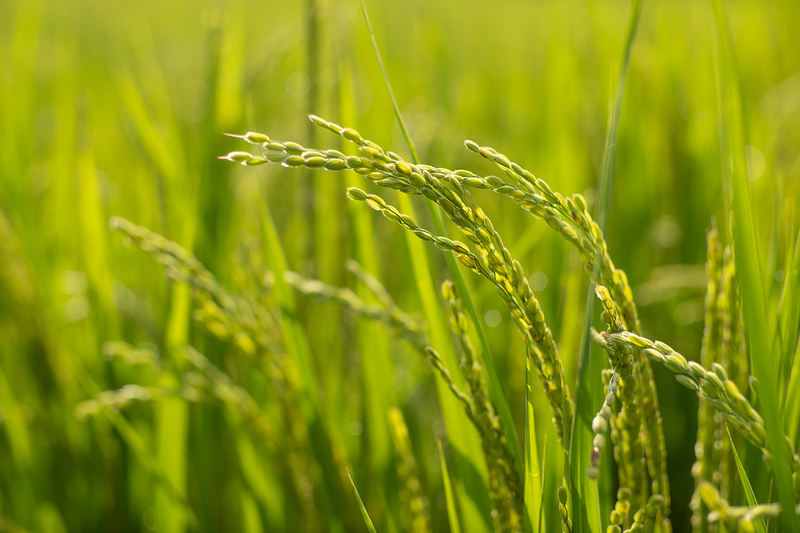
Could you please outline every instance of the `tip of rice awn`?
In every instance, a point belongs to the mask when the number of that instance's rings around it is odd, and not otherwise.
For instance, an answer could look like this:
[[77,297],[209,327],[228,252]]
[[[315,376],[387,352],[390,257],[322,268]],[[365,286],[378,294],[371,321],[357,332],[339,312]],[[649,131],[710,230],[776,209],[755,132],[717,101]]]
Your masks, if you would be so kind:
[[239,134],[227,133],[228,132],[222,134],[229,137],[230,137],[242,139],[244,138],[244,136]]

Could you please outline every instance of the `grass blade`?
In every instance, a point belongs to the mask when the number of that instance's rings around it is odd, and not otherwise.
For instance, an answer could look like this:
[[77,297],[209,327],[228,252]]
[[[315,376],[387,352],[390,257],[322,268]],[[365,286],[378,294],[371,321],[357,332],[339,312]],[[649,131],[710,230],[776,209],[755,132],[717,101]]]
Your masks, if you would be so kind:
[[[156,412],[158,459],[166,476],[181,496],[185,498],[187,481],[187,448],[189,424],[189,404],[181,397],[166,398],[157,408]],[[175,283],[172,288],[172,302],[166,330],[165,341],[168,353],[176,366],[180,368],[185,360],[182,349],[189,342],[189,331],[192,308],[192,297],[190,285],[183,283]],[[185,530],[186,524],[183,508],[175,505],[172,498],[166,496],[160,489],[156,500],[157,524],[167,530],[179,532]],[[192,250],[196,226],[196,202],[191,202],[186,219],[182,228],[181,244],[187,249]],[[171,378],[165,378],[164,385],[170,387],[176,385]]]
[[274,275],[274,295],[281,309],[280,326],[288,353],[297,364],[301,391],[301,406],[305,420],[308,425],[314,454],[322,469],[325,490],[320,492],[323,496],[321,506],[327,517],[330,529],[334,531],[343,531],[342,518],[342,487],[338,480],[336,464],[331,443],[331,437],[326,428],[313,371],[311,356],[303,330],[295,314],[296,308],[294,294],[284,279],[284,273],[287,268],[285,256],[276,229],[272,220],[265,194],[261,191],[258,198],[264,253],[269,267]]
[[[455,257],[451,254],[444,254],[449,269],[479,339],[482,364],[486,372],[490,394],[501,422],[501,426],[509,445],[519,477],[523,479],[522,455],[511,412],[498,377],[493,359],[484,336],[474,303]],[[393,91],[371,25],[365,5],[363,0],[361,2],[362,11],[393,107],[398,122],[415,164],[421,163],[414,143],[408,132]],[[439,207],[432,201],[426,199],[425,203],[438,235],[447,236],[443,218]]]
[[[385,412],[396,403],[395,388],[385,386],[386,376],[395,376],[395,365],[391,349],[391,340],[387,331],[382,328],[371,327],[367,320],[361,319],[358,325],[358,335],[359,353],[368,355],[360,358],[363,387],[367,437],[372,473],[386,492],[387,505],[391,511],[399,512],[399,496],[396,484],[396,470],[394,464],[390,430]],[[364,270],[380,279],[380,265],[376,244],[372,214],[354,202],[347,202],[352,237],[355,243],[355,256]],[[352,77],[349,64],[340,69],[340,91],[341,97],[340,112],[344,123],[355,124],[354,96],[352,90]],[[366,302],[373,303],[378,299],[360,283],[355,292]],[[359,187],[361,178],[353,173],[348,173],[343,177],[347,186]],[[343,150],[350,155],[356,151],[346,145]]]
[[[448,429],[450,445],[453,451],[457,477],[456,485],[464,521],[477,531],[491,529],[486,467],[478,435],[450,394],[442,380],[436,379],[443,413]],[[446,322],[438,303],[438,295],[431,276],[426,251],[422,243],[412,234],[404,232],[409,246],[417,285],[430,331],[432,345],[441,355],[446,366],[451,369],[458,368]],[[419,158],[414,144],[408,133],[401,115],[371,26],[365,5],[362,0],[361,7],[395,112],[415,163],[419,163]],[[475,315],[467,290],[459,271],[450,254],[445,254],[448,262],[452,262],[451,271],[471,315]],[[414,218],[415,210],[409,197],[401,194],[399,198],[400,209]],[[441,216],[435,207],[427,204],[439,232],[444,230]],[[491,376],[494,372],[493,365],[484,359],[484,365],[490,378],[489,385],[492,398],[496,401]],[[515,436],[509,442],[513,448],[517,448],[516,457],[519,458],[518,441]],[[453,377],[458,386],[463,380],[459,372],[454,372]],[[499,413],[503,416],[501,405],[497,404]],[[510,422],[510,413],[506,404],[507,415]],[[503,423],[504,429],[509,424]]]
[[[734,236],[737,248],[736,259],[737,271],[741,273],[741,293],[746,332],[747,346],[750,356],[752,373],[760,382],[760,398],[773,465],[773,474],[779,500],[784,510],[795,508],[795,501],[790,475],[791,471],[788,454],[784,442],[781,411],[777,396],[778,386],[776,371],[779,363],[778,345],[772,342],[765,300],[764,283],[750,197],[745,151],[746,141],[746,131],[736,69],[732,38],[726,19],[721,0],[711,0],[716,28],[722,96],[720,105],[723,109],[727,144],[733,162],[732,183],[732,205],[734,222]],[[781,516],[785,530],[794,533],[800,532],[800,523],[795,513],[785,511]]]
[[[436,381],[439,400],[448,433],[448,441],[452,450],[456,477],[456,489],[464,522],[470,524],[470,531],[491,531],[486,466],[478,434],[443,380],[437,377]],[[457,369],[458,365],[450,337],[448,327],[438,301],[438,294],[431,276],[427,253],[424,243],[409,232],[404,232],[408,244],[414,272],[414,276],[428,326],[432,347],[438,351],[446,367],[450,369]],[[407,195],[399,195],[400,210],[414,218],[415,214],[412,202]],[[460,372],[452,372],[453,379],[457,386],[463,387],[463,379]]]
[[448,517],[451,533],[461,533],[454,494],[452,488],[448,469],[441,441],[437,441],[439,458],[441,465]]
[[[594,400],[600,396],[598,378],[600,368],[594,368],[591,353],[592,349],[589,337],[594,315],[594,284],[589,280],[586,310],[577,377],[578,381],[575,396],[575,412],[569,454],[570,485],[573,505],[573,521],[577,531],[599,532],[602,528],[597,483],[586,478],[586,470],[590,463],[593,434],[590,423],[599,405]],[[617,135],[630,55],[640,16],[642,0],[632,0],[619,77],[607,128],[603,158],[603,168],[599,186],[600,193],[595,220],[604,233],[606,228],[613,180]],[[595,260],[594,278],[598,276],[601,261]]]
[[376,530],[364,505],[361,497],[350,473],[349,469],[347,469],[347,473],[355,495],[363,518],[369,532],[372,533],[376,533]]
[[[754,492],[743,464],[740,459],[733,441],[729,428],[726,423],[726,433],[727,433],[741,482],[743,486],[747,503],[750,507],[754,507],[758,505]],[[755,522],[755,526],[758,533],[766,533],[767,531],[763,517],[759,517]]]
[[526,532],[538,532],[542,530],[542,500],[543,484],[538,456],[537,444],[535,430],[534,405],[532,375],[529,366],[526,370],[526,400],[525,423],[525,440],[524,444],[525,456],[523,485],[524,489],[525,526]]
[[[788,384],[794,366],[796,362],[794,358],[798,343],[798,329],[800,325],[800,280],[800,231],[798,233],[793,253],[789,249],[786,254],[792,253],[791,257],[787,259],[786,277],[780,302],[776,324],[780,327],[780,336],[782,340],[781,367],[781,377]],[[791,406],[786,404],[790,395],[796,396],[797,391],[789,386],[784,397],[784,409]],[[787,415],[786,419],[791,425],[793,419]]]

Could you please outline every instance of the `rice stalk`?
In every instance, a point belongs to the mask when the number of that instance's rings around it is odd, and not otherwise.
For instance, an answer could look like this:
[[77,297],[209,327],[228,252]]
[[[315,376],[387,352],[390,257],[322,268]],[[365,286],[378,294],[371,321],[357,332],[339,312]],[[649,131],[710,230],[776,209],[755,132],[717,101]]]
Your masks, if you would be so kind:
[[523,514],[523,491],[521,481],[514,465],[512,453],[510,446],[500,426],[500,422],[495,412],[486,383],[484,369],[477,360],[476,353],[467,333],[467,320],[454,283],[448,280],[441,285],[444,299],[450,307],[451,315],[450,320],[451,330],[459,342],[463,355],[460,366],[471,393],[475,410],[476,421],[480,434],[489,472],[490,496],[495,507],[492,513],[496,523],[495,530],[499,532],[516,532],[522,530]]
[[402,520],[403,530],[412,533],[429,533],[431,529],[428,503],[422,492],[422,488],[419,479],[418,466],[413,454],[406,424],[401,410],[393,407],[389,409],[387,414],[395,452],[398,476],[401,482],[400,493],[400,500],[403,507]]
[[652,362],[659,363],[676,375],[676,381],[685,387],[698,392],[702,397],[708,399],[712,407],[724,415],[726,419],[742,431],[745,436],[768,457],[767,440],[763,419],[733,382],[728,379],[721,366],[717,365],[710,371],[694,361],[687,362],[685,358],[663,342],[650,340],[629,332],[618,333],[594,332],[593,339],[605,349],[609,349],[613,346],[637,349]]
[[[615,418],[615,428],[619,438],[614,444],[614,453],[619,472],[620,488],[626,489],[625,494],[629,494],[627,512],[622,514],[623,520],[621,525],[629,526],[633,517],[628,511],[638,509],[645,504],[647,491],[646,480],[646,472],[641,459],[645,457],[642,426],[645,422],[641,416],[637,391],[637,368],[634,363],[632,349],[608,343],[605,350],[613,371],[618,377],[618,385],[616,393],[620,399],[621,407]],[[600,318],[609,325],[609,333],[620,333],[624,331],[620,317],[609,292],[604,286],[598,285],[595,290],[604,308]],[[592,457],[599,456],[603,446],[593,446]],[[596,436],[597,443],[603,443],[603,437]],[[613,387],[609,381],[609,393]]]
[[[696,485],[695,493],[692,504],[694,515],[692,519],[694,530],[703,532],[716,531],[716,526],[708,523],[708,510],[700,499],[698,491],[702,481],[720,483],[721,473],[718,469],[721,461],[721,449],[716,448],[716,433],[721,427],[715,419],[715,411],[709,400],[701,398],[698,416],[698,434],[695,448],[696,462],[692,471]],[[719,364],[721,360],[720,347],[721,347],[723,319],[720,306],[720,293],[722,282],[723,254],[716,228],[712,228],[707,235],[707,260],[706,265],[707,287],[705,302],[705,323],[701,353],[701,363],[706,369]]]
[[[782,515],[782,506],[778,503],[761,504],[753,507],[745,506],[732,506],[722,497],[714,485],[709,482],[701,482],[699,489],[700,497],[710,511],[707,518],[710,523],[718,523],[724,525],[727,531],[739,533],[755,533],[757,529],[754,521],[766,518],[775,518]],[[800,504],[794,510],[795,515],[800,516]]]
[[298,371],[283,349],[281,332],[271,314],[260,306],[229,294],[209,271],[191,254],[174,242],[141,226],[136,225],[120,217],[111,220],[111,227],[124,233],[129,240],[144,251],[151,253],[154,259],[165,266],[167,276],[190,285],[196,289],[195,296],[200,304],[193,315],[213,334],[224,341],[231,341],[247,355],[256,356],[271,381],[281,406],[281,412],[287,429],[287,462],[295,478],[294,488],[304,510],[304,528],[309,531],[315,530],[319,521],[314,486],[313,462],[310,458],[311,438],[307,425],[295,423],[302,417],[302,408],[299,402],[300,390]]
[[534,361],[554,415],[559,437],[569,444],[563,428],[571,427],[572,405],[555,342],[520,264],[512,258],[492,224],[462,182],[471,177],[425,165],[411,165],[396,154],[385,151],[353,130],[311,115],[312,121],[358,145],[363,156],[347,156],[335,150],[320,151],[306,148],[291,142],[282,143],[272,141],[265,135],[250,132],[240,137],[263,148],[263,156],[255,156],[246,152],[232,152],[220,158],[248,166],[277,162],[286,167],[322,169],[333,171],[353,170],[379,185],[413,195],[422,195],[438,204],[466,238],[476,246],[478,254],[472,253],[467,246],[422,229],[409,217],[403,214],[376,195],[369,195],[355,188],[347,189],[350,199],[364,201],[423,240],[433,241],[442,249],[453,252],[465,266],[489,279],[495,286],[514,317],[514,321],[526,341],[533,346]]
[[[794,508],[797,502],[792,485],[791,472],[791,456],[787,454],[780,440],[784,439],[783,415],[778,398],[780,389],[777,370],[782,366],[779,343],[774,340],[764,293],[765,286],[754,222],[746,153],[748,141],[732,34],[721,0],[711,0],[715,26],[715,64],[717,71],[719,108],[722,119],[721,137],[725,137],[728,154],[723,150],[723,158],[729,154],[733,167],[731,175],[733,234],[737,249],[736,258],[739,275],[746,337],[752,373],[762,383],[760,402],[764,416],[764,425],[769,439],[770,455],[775,467],[772,472],[775,489],[782,506],[787,509]],[[785,529],[793,533],[800,532],[800,522],[793,513],[783,513],[781,518]]]

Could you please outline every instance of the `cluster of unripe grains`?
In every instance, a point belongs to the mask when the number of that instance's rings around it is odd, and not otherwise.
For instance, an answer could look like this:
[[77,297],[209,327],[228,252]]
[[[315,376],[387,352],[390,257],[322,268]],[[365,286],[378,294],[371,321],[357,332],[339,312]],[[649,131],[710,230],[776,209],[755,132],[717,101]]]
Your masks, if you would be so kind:
[[[638,332],[641,326],[626,275],[614,266],[601,231],[589,214],[585,200],[578,194],[566,198],[551,189],[546,183],[493,149],[467,141],[464,146],[495,164],[513,183],[495,176],[482,177],[465,170],[452,170],[407,162],[397,155],[364,138],[354,130],[311,116],[314,123],[358,145],[361,156],[347,156],[337,150],[312,150],[292,142],[277,142],[260,133],[249,133],[238,137],[261,148],[262,153],[232,152],[221,158],[248,166],[275,163],[291,168],[323,169],[331,171],[352,170],[380,186],[398,190],[404,194],[422,195],[439,205],[448,217],[475,248],[425,229],[379,196],[354,188],[347,189],[350,199],[364,202],[419,238],[433,243],[441,249],[454,254],[469,269],[491,281],[510,310],[514,323],[522,334],[554,415],[554,421],[562,444],[568,449],[573,407],[555,341],[521,266],[509,253],[488,217],[476,203],[470,189],[487,190],[509,197],[575,246],[588,273],[596,283],[604,285],[621,312],[618,318],[621,328]],[[636,480],[637,498],[644,505],[650,493],[661,495],[664,500],[658,519],[669,528],[669,487],[666,475],[666,453],[656,393],[648,360],[631,349],[631,374],[625,395],[635,399],[634,405],[623,404],[626,441],[617,446],[620,451],[637,456],[636,465],[645,459],[646,468],[638,467],[629,475]],[[627,459],[620,467],[627,468]]]
[[486,385],[484,371],[477,359],[475,350],[467,333],[467,319],[462,309],[462,302],[457,298],[455,285],[449,280],[442,285],[443,296],[451,311],[450,323],[452,332],[457,338],[463,353],[461,368],[474,400],[476,423],[481,436],[481,441],[489,472],[490,495],[496,506],[495,518],[501,531],[518,531],[522,528],[523,516],[522,501],[518,496],[523,494],[522,483],[514,466],[511,452],[490,399],[489,391]]
[[602,332],[596,335],[598,342],[618,349],[622,348],[637,349],[652,362],[659,363],[676,375],[676,380],[685,387],[699,392],[702,397],[708,400],[715,409],[725,415],[728,421],[740,429],[749,440],[767,455],[766,438],[763,419],[759,413],[755,411],[747,399],[733,382],[729,380],[725,371],[720,365],[715,364],[710,371],[694,361],[689,361],[663,342],[651,340],[629,332],[615,333]]
[[[249,166],[271,162],[294,168],[355,171],[377,185],[424,197],[438,204],[463,235],[465,243],[427,230],[379,196],[351,187],[346,191],[350,199],[363,202],[414,235],[457,257],[462,264],[492,283],[508,307],[548,399],[562,446],[568,451],[574,410],[556,344],[521,264],[514,259],[469,190],[487,190],[508,197],[575,246],[603,304],[602,319],[608,331],[591,333],[594,341],[604,348],[611,368],[602,372],[607,395],[592,425],[594,436],[587,477],[595,479],[609,430],[620,485],[607,533],[659,530],[669,532],[669,486],[666,474],[664,438],[650,362],[659,363],[675,374],[678,382],[701,396],[700,427],[698,431],[694,527],[705,532],[723,524],[727,531],[753,531],[753,517],[775,516],[782,511],[776,503],[745,509],[726,504],[735,475],[731,447],[723,429],[726,421],[763,452],[770,465],[764,421],[746,397],[747,373],[732,247],[722,249],[715,230],[709,234],[705,331],[700,364],[687,360],[665,344],[642,337],[635,303],[625,274],[613,266],[603,236],[580,194],[565,198],[505,156],[468,140],[465,147],[494,163],[510,180],[408,162],[349,129],[313,116],[312,122],[358,145],[361,156],[348,156],[336,150],[313,150],[291,142],[276,142],[261,133],[238,136],[262,149],[261,155],[235,151],[222,158]],[[275,390],[287,432],[278,441],[267,417],[246,390],[190,346],[183,349],[193,370],[166,368],[151,354],[121,343],[108,343],[106,353],[157,373],[174,373],[175,388],[130,386],[104,393],[78,407],[81,418],[106,410],[177,394],[193,401],[221,401],[270,452],[283,455],[308,531],[319,526],[307,427],[293,422],[302,417],[296,363],[286,354],[275,311],[256,301],[229,293],[195,257],[175,243],[123,219],[113,218],[112,226],[166,267],[168,277],[193,286],[198,304],[194,316],[210,333],[239,347],[246,356],[262,365]],[[441,292],[451,312],[450,326],[460,354],[465,387],[461,391],[429,341],[423,325],[401,310],[380,282],[351,261],[346,268],[377,297],[378,304],[367,304],[350,289],[336,287],[287,271],[284,280],[298,292],[337,304],[372,321],[382,323],[424,355],[451,390],[478,431],[487,463],[495,529],[502,532],[522,531],[524,489],[486,384],[486,375],[469,336],[464,309],[453,284],[446,281]],[[430,522],[406,428],[399,410],[387,412],[402,485],[403,525],[407,531],[429,531]],[[560,487],[558,495],[562,531],[573,531],[566,488]],[[794,491],[800,496],[800,459],[787,441],[793,464]]]
[[[286,430],[281,440],[280,453],[285,457],[292,488],[307,518],[307,528],[312,531],[320,519],[312,483],[311,443],[307,425],[294,422],[302,418],[297,370],[283,348],[280,329],[269,311],[259,304],[231,294],[221,286],[214,275],[193,255],[173,241],[120,217],[114,217],[110,223],[112,229],[123,233],[132,244],[151,254],[155,260],[164,265],[167,276],[177,281],[186,283],[193,287],[198,304],[193,317],[213,335],[224,341],[230,341],[261,366],[270,379],[278,401]],[[236,413],[237,402],[224,402],[234,408]],[[187,357],[197,351],[187,348]],[[258,424],[253,427],[269,427],[269,424]],[[276,439],[264,439],[265,444]],[[257,409],[255,402],[248,406]],[[199,385],[198,379],[193,385]],[[202,361],[196,356],[195,361]]]
[[[614,447],[614,455],[619,468],[619,477],[620,487],[627,489],[627,493],[632,495],[632,506],[623,516],[623,523],[630,522],[631,516],[626,516],[631,510],[635,511],[645,504],[647,494],[645,469],[640,459],[645,455],[641,428],[643,423],[636,391],[636,383],[640,379],[636,374],[637,369],[633,361],[631,350],[627,347],[606,343],[603,344],[612,368],[619,377],[615,393],[621,401],[621,410],[612,418],[611,423],[615,430],[611,437]],[[596,293],[603,305],[602,320],[608,324],[610,332],[623,332],[621,320],[608,290],[603,286],[597,286]],[[598,433],[595,438],[593,456],[599,456],[604,442],[602,434]],[[587,475],[591,478],[597,474],[591,467]],[[613,398],[607,393],[606,401],[613,402]],[[613,387],[609,382],[609,393]]]
[[[712,483],[700,480],[697,492],[705,507],[710,510],[707,516],[707,525],[712,526],[723,525],[725,531],[735,533],[753,533],[757,532],[756,522],[765,518],[774,518],[779,516],[782,512],[781,506],[776,503],[758,505],[753,507],[731,506]],[[800,504],[793,510],[800,517]]]
[[[547,217],[550,225],[575,242],[579,241],[577,234],[566,222],[560,222],[557,218],[573,220],[572,208],[585,227],[599,234],[599,228],[588,219],[585,201],[578,195],[568,201],[559,195],[552,193],[546,184],[500,154],[468,141],[466,147],[492,160],[518,178],[516,187],[494,176],[483,178],[463,169],[457,171],[406,162],[396,153],[385,151],[353,130],[311,115],[312,122],[358,145],[361,156],[347,156],[336,150],[317,150],[305,148],[293,142],[277,142],[262,134],[249,133],[240,137],[264,150],[261,156],[243,152],[233,152],[221,158],[249,166],[273,162],[286,167],[333,170],[351,170],[384,187],[395,189],[407,194],[422,195],[438,204],[466,238],[476,247],[477,253],[473,253],[466,244],[440,236],[422,228],[411,218],[385,202],[381,197],[353,188],[348,189],[348,197],[365,202],[421,239],[432,242],[445,251],[452,252],[467,267],[491,281],[508,307],[532,357],[554,414],[554,421],[561,440],[567,447],[572,418],[572,402],[565,382],[557,347],[522,267],[510,254],[489,218],[476,203],[468,188],[488,189],[511,197],[524,208],[541,217]],[[557,216],[548,214],[548,208]]]
[[[512,257],[492,223],[476,202],[471,190],[487,190],[507,197],[574,245],[603,303],[602,319],[609,330],[592,333],[595,341],[605,349],[611,369],[602,374],[607,388],[603,405],[592,424],[595,437],[587,477],[596,477],[608,429],[621,482],[607,532],[659,530],[671,532],[665,443],[650,362],[666,366],[680,384],[697,392],[702,399],[695,474],[697,480],[696,527],[724,523],[729,530],[751,531],[743,516],[772,516],[781,510],[773,504],[743,512],[724,503],[733,475],[729,441],[722,434],[723,422],[729,422],[768,457],[765,424],[746,397],[747,362],[744,356],[732,247],[722,251],[713,233],[709,238],[709,288],[706,303],[706,323],[701,364],[688,361],[665,344],[642,337],[637,311],[626,275],[611,261],[603,234],[590,215],[582,196],[564,197],[496,150],[467,141],[466,148],[494,163],[509,179],[412,163],[366,139],[357,132],[312,115],[312,122],[356,144],[361,155],[348,156],[337,150],[313,150],[292,142],[277,142],[258,132],[237,136],[260,148],[260,153],[233,152],[221,158],[248,166],[272,163],[286,167],[336,171],[351,170],[378,185],[412,195],[422,195],[438,205],[463,235],[465,243],[428,230],[377,195],[352,187],[347,192],[349,199],[364,202],[415,236],[455,255],[463,265],[492,283],[508,307],[548,399],[561,445],[568,450],[574,409],[556,344],[521,264]],[[285,281],[302,293],[339,304],[371,320],[381,322],[425,355],[459,401],[480,435],[489,470],[489,483],[497,531],[522,530],[522,485],[485,383],[485,375],[467,333],[466,320],[452,284],[444,284],[443,295],[451,310],[451,328],[461,352],[466,389],[459,390],[437,352],[430,347],[423,327],[400,309],[379,282],[350,263],[349,269],[375,293],[380,304],[366,304],[348,289],[333,287],[288,271]],[[285,390],[286,412],[291,417],[296,375],[281,346],[280,331],[269,312],[252,303],[229,295],[194,257],[165,239],[120,219],[113,224],[165,265],[169,276],[195,286],[200,307],[195,317],[218,337],[234,341],[247,355],[266,357],[277,388]],[[396,413],[389,415],[406,489],[407,528],[423,531],[428,526],[422,497],[408,454],[407,434]],[[558,492],[563,531],[572,531],[566,489]],[[306,451],[308,435],[295,435],[291,446]],[[800,462],[795,454],[795,481]],[[211,371],[197,373],[208,380]]]

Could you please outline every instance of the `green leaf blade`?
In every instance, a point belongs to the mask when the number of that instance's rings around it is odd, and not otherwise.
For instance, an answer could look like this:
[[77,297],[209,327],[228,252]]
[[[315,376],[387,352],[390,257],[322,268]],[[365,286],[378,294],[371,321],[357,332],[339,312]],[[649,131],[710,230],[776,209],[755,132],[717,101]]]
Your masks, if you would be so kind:
[[355,495],[363,518],[369,532],[372,533],[376,533],[376,531],[368,512],[365,507],[361,497],[348,468],[347,473]]
[[[723,92],[721,96],[727,142],[733,164],[733,171],[731,177],[734,238],[737,246],[736,265],[741,277],[741,294],[747,344],[750,356],[752,373],[760,382],[760,400],[768,438],[768,446],[772,457],[775,486],[783,509],[794,509],[796,504],[791,481],[791,471],[788,454],[785,446],[781,410],[777,395],[778,388],[777,373],[780,356],[777,343],[772,342],[765,300],[763,277],[751,203],[745,151],[746,141],[746,131],[733,49],[733,43],[721,0],[712,0],[720,58],[718,62],[719,76]],[[785,530],[794,533],[800,533],[800,522],[793,512],[783,512],[782,519]]]

